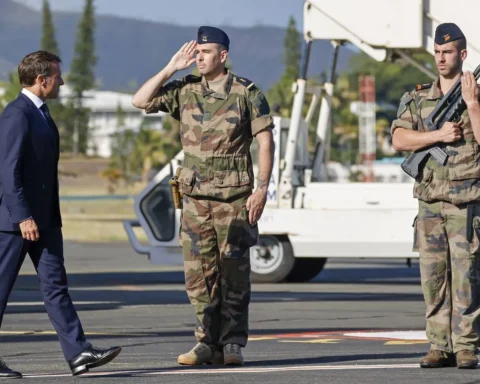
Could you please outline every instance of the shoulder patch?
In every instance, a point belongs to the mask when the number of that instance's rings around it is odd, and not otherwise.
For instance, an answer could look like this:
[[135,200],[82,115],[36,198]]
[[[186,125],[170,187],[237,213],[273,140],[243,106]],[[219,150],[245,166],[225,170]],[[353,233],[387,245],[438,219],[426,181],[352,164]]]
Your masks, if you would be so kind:
[[201,78],[202,77],[191,74],[184,77],[184,82],[187,83],[196,83],[201,82]]
[[397,111],[397,118],[401,118],[400,117],[406,110],[408,106],[413,100],[413,98],[409,92],[405,92],[400,101],[400,103],[399,107]]
[[270,108],[268,102],[265,97],[263,93],[259,93],[255,99],[254,98],[253,103],[258,110],[259,116],[262,116],[270,114]]
[[234,78],[235,76],[236,81],[243,85],[244,86],[248,89],[251,90],[255,88],[255,84],[251,81],[245,78],[239,77],[235,75]]
[[415,86],[415,90],[417,91],[425,89],[428,89],[432,87],[433,83],[426,83],[424,84],[418,84]]

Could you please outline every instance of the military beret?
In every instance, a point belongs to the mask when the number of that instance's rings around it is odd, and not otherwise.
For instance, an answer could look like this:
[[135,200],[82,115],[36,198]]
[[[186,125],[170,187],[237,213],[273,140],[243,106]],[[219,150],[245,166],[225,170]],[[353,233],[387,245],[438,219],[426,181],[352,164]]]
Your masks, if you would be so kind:
[[197,44],[202,44],[213,43],[222,44],[229,50],[230,41],[227,34],[222,30],[218,28],[214,27],[206,26],[202,26],[198,28],[197,39]]
[[456,24],[452,23],[444,23],[437,26],[435,33],[435,44],[442,45],[465,37],[460,29]]

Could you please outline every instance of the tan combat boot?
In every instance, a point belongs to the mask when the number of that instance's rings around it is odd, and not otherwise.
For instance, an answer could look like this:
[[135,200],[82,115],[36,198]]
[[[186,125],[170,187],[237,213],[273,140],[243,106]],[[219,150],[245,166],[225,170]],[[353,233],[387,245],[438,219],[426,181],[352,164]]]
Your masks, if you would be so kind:
[[244,363],[240,345],[234,344],[228,344],[223,347],[223,351],[224,363],[226,365],[243,365]]
[[478,364],[478,360],[474,352],[475,351],[467,350],[462,350],[456,353],[457,367],[461,369],[474,369],[476,368]]
[[178,364],[185,365],[197,365],[210,364],[212,363],[213,353],[212,348],[208,345],[204,343],[197,343],[190,351],[186,353],[179,356],[177,360]]
[[419,365],[423,368],[432,368],[451,367],[455,367],[455,355],[453,354],[438,350],[430,350],[427,355],[422,358]]

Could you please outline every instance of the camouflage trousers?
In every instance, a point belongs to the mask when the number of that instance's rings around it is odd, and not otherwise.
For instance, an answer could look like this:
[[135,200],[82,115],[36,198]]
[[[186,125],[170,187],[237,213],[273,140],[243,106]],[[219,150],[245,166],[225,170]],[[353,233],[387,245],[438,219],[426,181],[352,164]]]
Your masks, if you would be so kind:
[[456,353],[461,350],[473,350],[478,346],[480,331],[479,317],[480,309],[480,217],[474,217],[472,222],[473,228],[473,236],[471,242],[467,242],[467,205],[457,206],[446,202],[426,203],[419,200],[419,212],[414,224],[415,230],[414,250],[419,251],[420,259],[421,284],[426,305],[426,335],[433,349]]
[[208,199],[201,199],[184,196],[180,236],[180,241],[183,249],[186,289],[189,299],[195,310],[197,321],[195,333],[197,341],[220,347],[229,343],[238,344],[243,347],[247,344],[248,334],[248,310],[251,292],[249,247],[255,245],[258,239],[258,227],[249,225],[246,204],[248,196],[227,202]]

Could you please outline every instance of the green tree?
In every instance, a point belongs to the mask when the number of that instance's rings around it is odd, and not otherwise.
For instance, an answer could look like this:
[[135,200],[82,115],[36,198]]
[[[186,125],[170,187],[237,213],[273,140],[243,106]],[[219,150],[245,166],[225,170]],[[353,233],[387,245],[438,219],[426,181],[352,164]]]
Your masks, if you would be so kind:
[[48,0],[43,0],[43,8],[42,13],[43,17],[42,30],[41,49],[51,52],[57,55],[60,54],[57,42],[55,36],[55,29],[49,4]]
[[22,88],[19,79],[18,71],[15,70],[9,74],[8,82],[5,88],[5,92],[0,99],[0,114],[6,106],[6,105],[15,99],[18,95]]
[[129,129],[125,129],[125,113],[121,107],[117,106],[116,114],[117,118],[117,128],[112,141],[112,156],[106,176],[119,175],[124,181],[127,187],[132,184],[136,175],[140,174],[143,183],[147,183],[152,169],[158,169],[162,167],[181,150],[180,138],[180,127],[178,122],[168,115],[163,123],[163,131],[156,130],[151,128],[146,120],[142,123],[138,132]]
[[134,180],[134,175],[140,172],[137,161],[132,157],[135,147],[136,136],[134,131],[129,129],[115,132],[112,139],[112,153],[109,168],[112,169],[117,169],[120,173],[121,177],[124,181],[126,187],[130,186]]
[[73,152],[73,146],[74,148],[73,139],[74,127],[77,116],[77,111],[74,107],[73,103],[70,98],[67,102],[63,103],[58,103],[52,99],[47,102],[52,105],[51,110],[52,117],[53,117],[59,130],[60,140],[60,152]]
[[285,66],[285,76],[290,79],[294,81],[298,78],[300,73],[301,55],[301,36],[297,28],[295,18],[291,16],[288,24],[284,41],[284,53],[283,62]]
[[[403,93],[413,89],[414,85],[431,81],[425,74],[415,67],[401,60],[394,62],[378,62],[363,53],[352,56],[348,64],[349,69],[338,77],[332,105],[332,142],[331,159],[345,163],[356,163],[358,156],[358,117],[350,111],[351,103],[358,100],[358,80],[360,75],[375,75],[377,114],[376,132],[381,137],[385,137],[385,132],[396,115],[399,100]],[[415,54],[414,58],[423,63],[427,67],[434,68],[434,58],[427,53]],[[382,153],[378,151],[378,158],[383,157]]]
[[109,168],[118,170],[127,187],[133,183],[134,178],[134,174],[139,172],[132,155],[135,148],[135,144],[136,136],[134,131],[129,129],[125,129],[125,123],[126,115],[120,104],[117,104],[116,113],[116,131],[113,135],[112,140],[112,153]]
[[277,83],[271,88],[267,94],[268,99],[271,106],[276,106],[279,110],[280,115],[286,117],[290,117],[294,94],[292,91],[292,84],[295,83],[298,78],[300,73],[301,57],[301,47],[302,45],[301,36],[296,26],[296,22],[293,16],[291,16],[288,25],[284,39],[284,49],[283,62],[285,69],[283,74],[278,83]]
[[[48,103],[51,114],[54,119],[59,130],[60,140],[60,149],[62,152],[66,150],[71,150],[72,144],[71,137],[73,133],[73,125],[71,122],[75,115],[74,111],[69,109],[69,104],[63,104],[58,100],[49,100]],[[48,0],[43,0],[42,21],[43,19],[42,26],[41,49],[60,55],[59,46],[55,36],[56,36],[55,29]]]
[[78,26],[75,47],[75,51],[68,78],[68,82],[72,88],[74,98],[73,102],[77,112],[75,120],[73,151],[75,156],[78,152],[85,153],[87,145],[88,133],[88,117],[89,111],[83,107],[83,102],[84,92],[95,87],[95,78],[94,71],[97,61],[97,57],[95,53],[95,24],[94,5],[93,0],[86,0],[82,17]]
[[95,84],[95,80],[94,69],[97,63],[97,57],[95,53],[95,20],[93,0],[86,0],[82,18],[78,26],[75,47],[75,52],[68,79],[74,93],[81,99],[85,91],[94,88]]
[[136,136],[135,144],[136,144],[134,151],[132,160],[136,167],[136,168],[141,170],[141,179],[143,184],[147,183],[151,170],[155,167],[165,163],[169,160],[165,153],[165,149],[168,145],[168,141],[164,139],[162,132],[151,128],[147,124],[143,124]]
[[158,164],[158,166],[163,166],[175,156],[182,149],[180,133],[180,125],[179,121],[174,119],[169,115],[167,115],[163,123],[163,130],[164,128],[163,138],[164,144],[163,151],[165,155],[164,161]]
[[[351,79],[353,90],[357,91],[358,87],[358,77],[361,75],[371,75],[375,76],[376,98],[378,102],[398,105],[400,98],[405,91],[413,90],[414,84],[430,82],[431,80],[425,74],[415,67],[402,60],[398,60],[394,62],[379,62],[371,58],[363,52],[350,58],[348,75]],[[424,53],[414,54],[414,58],[423,63],[427,67],[435,68],[434,59],[430,54]]]

